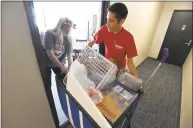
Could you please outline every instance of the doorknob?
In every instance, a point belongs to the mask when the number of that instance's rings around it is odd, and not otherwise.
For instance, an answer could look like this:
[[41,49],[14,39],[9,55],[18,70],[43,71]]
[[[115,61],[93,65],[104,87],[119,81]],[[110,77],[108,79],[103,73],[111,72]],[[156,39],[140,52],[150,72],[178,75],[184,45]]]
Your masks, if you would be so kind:
[[191,39],[188,43],[184,43],[189,46],[190,46],[192,41]]

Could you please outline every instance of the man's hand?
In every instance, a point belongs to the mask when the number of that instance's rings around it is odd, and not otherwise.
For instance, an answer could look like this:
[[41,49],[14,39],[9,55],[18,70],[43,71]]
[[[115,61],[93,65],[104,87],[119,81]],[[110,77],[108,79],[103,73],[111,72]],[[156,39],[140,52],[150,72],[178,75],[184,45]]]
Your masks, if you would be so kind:
[[136,69],[132,58],[127,58],[127,64],[131,74],[137,78],[138,78],[137,71]]
[[138,76],[137,75],[133,75],[134,77],[138,79]]
[[90,47],[92,47],[94,45],[95,41],[94,40],[88,43],[89,48]]

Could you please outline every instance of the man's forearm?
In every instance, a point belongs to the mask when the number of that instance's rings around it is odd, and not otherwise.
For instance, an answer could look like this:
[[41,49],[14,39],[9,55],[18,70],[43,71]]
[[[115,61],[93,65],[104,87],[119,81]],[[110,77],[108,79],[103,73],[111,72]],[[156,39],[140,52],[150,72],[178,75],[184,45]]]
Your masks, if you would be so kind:
[[139,77],[137,75],[137,71],[133,61],[133,59],[129,58],[128,59],[127,64],[131,74],[137,77]]
[[89,48],[90,47],[92,47],[94,45],[95,41],[94,40],[88,43]]

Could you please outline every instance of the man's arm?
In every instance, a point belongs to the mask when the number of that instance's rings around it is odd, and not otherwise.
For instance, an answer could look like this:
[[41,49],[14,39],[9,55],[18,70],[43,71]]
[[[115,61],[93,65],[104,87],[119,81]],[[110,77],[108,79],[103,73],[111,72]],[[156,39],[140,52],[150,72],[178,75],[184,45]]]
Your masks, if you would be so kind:
[[47,54],[51,61],[56,64],[58,65],[58,68],[59,66],[62,72],[67,73],[68,71],[68,70],[58,59],[55,55],[53,51],[54,50],[48,50],[46,49]]
[[138,78],[137,73],[137,71],[133,61],[133,58],[127,58],[127,64],[131,74]]
[[105,25],[103,26],[97,31],[93,37],[93,41],[92,41],[88,43],[88,46],[91,47],[96,43],[96,44],[100,44],[100,43],[104,42],[105,33],[106,29],[105,30]]
[[89,48],[90,47],[92,47],[94,45],[95,41],[94,40],[88,43]]

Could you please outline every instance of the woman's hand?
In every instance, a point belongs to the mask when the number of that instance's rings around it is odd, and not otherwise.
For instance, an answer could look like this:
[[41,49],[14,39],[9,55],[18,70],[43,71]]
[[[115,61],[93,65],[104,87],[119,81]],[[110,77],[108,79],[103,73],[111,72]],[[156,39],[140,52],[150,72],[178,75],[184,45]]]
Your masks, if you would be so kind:
[[60,68],[62,73],[63,73],[67,74],[68,70],[66,67],[62,66]]

